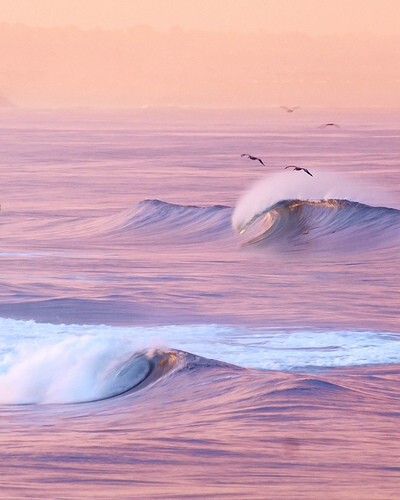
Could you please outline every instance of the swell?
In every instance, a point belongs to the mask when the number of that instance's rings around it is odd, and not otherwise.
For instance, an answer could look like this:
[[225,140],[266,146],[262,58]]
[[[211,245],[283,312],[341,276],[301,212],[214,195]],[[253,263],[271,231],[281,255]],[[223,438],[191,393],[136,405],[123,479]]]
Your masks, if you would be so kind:
[[144,200],[137,205],[133,211],[123,212],[110,220],[110,226],[105,230],[104,224],[102,230],[108,235],[122,235],[133,231],[141,235],[179,235],[181,241],[187,240],[206,241],[222,238],[231,233],[231,227],[230,223],[232,208],[222,205],[204,206],[172,204],[159,200]]
[[[133,387],[103,399],[128,396],[147,387],[155,388],[154,383],[164,379],[166,383],[159,386],[156,392],[149,394],[150,397],[161,397],[167,393],[176,400],[191,400],[193,404],[220,407],[222,398],[225,408],[232,403],[238,412],[243,405],[247,407],[249,393],[258,396],[263,408],[283,400],[290,406],[302,405],[329,406],[341,405],[346,401],[353,403],[364,399],[399,400],[398,383],[400,375],[399,365],[394,365],[390,368],[384,365],[356,367],[332,368],[320,368],[316,373],[294,372],[245,368],[240,366],[178,350],[163,351],[157,350],[148,358],[152,365],[148,375],[145,379]],[[122,366],[121,372],[129,371],[129,364],[136,361],[138,354],[136,354]]]
[[57,240],[85,239],[122,240],[138,236],[162,237],[169,236],[179,237],[179,241],[183,242],[188,241],[199,242],[224,238],[232,234],[231,223],[232,208],[227,206],[219,205],[208,206],[182,205],[170,203],[159,200],[143,200],[135,206],[111,215],[102,216],[62,217],[40,216],[19,217],[4,219],[8,235],[12,234],[14,237]]
[[250,237],[243,244],[247,246],[277,246],[295,249],[306,248],[341,251],[364,250],[372,250],[397,245],[400,238],[400,211],[396,209],[383,207],[376,207],[344,199],[332,199],[315,201],[296,199],[280,201],[262,212],[254,215],[248,223],[240,230],[241,234],[250,232]]

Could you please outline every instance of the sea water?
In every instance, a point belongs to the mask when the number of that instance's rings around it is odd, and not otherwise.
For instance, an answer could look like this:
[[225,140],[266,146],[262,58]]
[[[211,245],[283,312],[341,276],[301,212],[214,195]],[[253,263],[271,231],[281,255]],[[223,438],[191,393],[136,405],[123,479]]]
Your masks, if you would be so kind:
[[[400,348],[400,191],[398,114],[382,110],[301,110],[288,115],[278,108],[259,110],[195,110],[185,109],[105,111],[77,110],[3,110],[0,115],[2,141],[0,198],[1,270],[0,333],[1,497],[43,498],[396,498],[400,476],[399,414]],[[245,152],[262,158],[265,166],[240,155]],[[313,174],[283,168],[289,164],[305,167]],[[341,128],[319,127],[333,118]]]

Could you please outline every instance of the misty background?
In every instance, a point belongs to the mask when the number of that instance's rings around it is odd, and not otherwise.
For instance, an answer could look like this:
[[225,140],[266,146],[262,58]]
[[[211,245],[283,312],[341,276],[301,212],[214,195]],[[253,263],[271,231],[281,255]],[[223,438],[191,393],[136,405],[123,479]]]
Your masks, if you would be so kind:
[[253,107],[282,105],[364,107],[400,107],[400,35],[385,36],[371,33],[314,35],[298,33],[272,33],[260,31],[252,33],[184,29],[179,27],[163,30],[143,25],[121,29],[62,27],[33,27],[22,24],[0,23],[0,105],[39,107],[89,106],[97,107],[197,106],[204,107]]

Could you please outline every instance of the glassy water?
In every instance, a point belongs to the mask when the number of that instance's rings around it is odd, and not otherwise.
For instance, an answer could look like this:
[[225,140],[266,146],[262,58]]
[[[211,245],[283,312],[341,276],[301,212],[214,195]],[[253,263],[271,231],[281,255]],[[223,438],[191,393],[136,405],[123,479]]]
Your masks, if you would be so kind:
[[[1,112],[1,174],[0,400],[2,459],[0,489],[2,497],[85,498],[396,498],[400,473],[399,419],[400,341],[400,228],[399,115],[381,111],[337,112],[301,110],[286,115],[281,109],[251,111],[147,110],[118,112],[9,110]],[[240,155],[244,152],[262,158],[265,166]],[[341,128],[319,126],[333,119]],[[284,166],[306,167],[312,175]]]

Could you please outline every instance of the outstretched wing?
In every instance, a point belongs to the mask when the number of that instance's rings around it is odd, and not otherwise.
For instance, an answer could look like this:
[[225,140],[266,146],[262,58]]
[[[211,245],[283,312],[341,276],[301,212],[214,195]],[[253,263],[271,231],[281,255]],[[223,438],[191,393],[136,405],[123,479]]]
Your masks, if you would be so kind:
[[290,107],[284,106],[280,106],[281,108],[290,113],[296,110],[297,108],[298,110],[298,106]]

